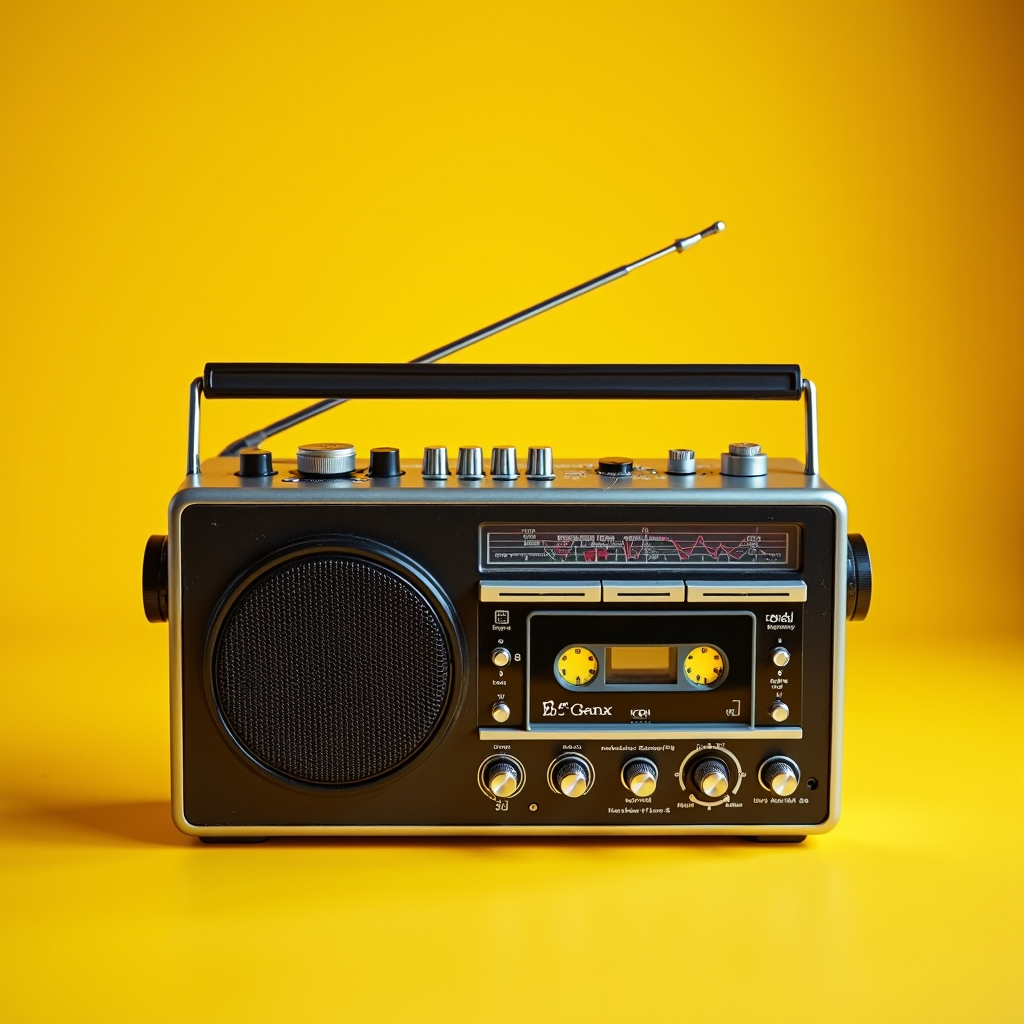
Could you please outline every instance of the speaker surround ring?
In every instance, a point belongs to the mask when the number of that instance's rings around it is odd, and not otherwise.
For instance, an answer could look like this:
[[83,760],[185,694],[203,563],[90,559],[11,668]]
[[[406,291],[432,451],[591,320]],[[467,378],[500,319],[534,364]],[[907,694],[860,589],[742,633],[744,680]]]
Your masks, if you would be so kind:
[[410,765],[445,729],[462,683],[462,642],[453,608],[444,593],[423,569],[391,549],[362,538],[330,536],[285,547],[246,572],[229,587],[210,622],[205,649],[206,691],[217,723],[239,755],[257,769],[290,784],[326,791],[379,781]]

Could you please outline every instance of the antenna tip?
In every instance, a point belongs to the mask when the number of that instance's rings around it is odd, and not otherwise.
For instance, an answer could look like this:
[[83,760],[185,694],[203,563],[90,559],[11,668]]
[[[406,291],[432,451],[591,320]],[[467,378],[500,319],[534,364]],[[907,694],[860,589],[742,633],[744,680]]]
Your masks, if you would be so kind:
[[721,221],[717,221],[715,225],[716,230],[719,232],[724,231],[726,227],[725,223]]

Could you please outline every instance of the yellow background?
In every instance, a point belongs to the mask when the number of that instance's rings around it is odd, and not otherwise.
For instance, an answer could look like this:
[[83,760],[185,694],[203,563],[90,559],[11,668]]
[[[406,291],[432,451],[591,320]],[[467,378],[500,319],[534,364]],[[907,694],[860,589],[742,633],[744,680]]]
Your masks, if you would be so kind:
[[[0,316],[4,368],[2,546],[4,860],[0,1011],[3,1021],[665,1020],[670,1021],[1019,1021],[1023,1018],[1021,877],[1022,345],[1022,6],[1018,3],[6,3],[0,7]],[[727,233],[456,357],[468,361],[798,361],[820,389],[822,475],[843,493],[872,550],[878,582],[871,617],[850,627],[844,811],[838,830],[794,848],[711,841],[276,842],[253,848],[203,847],[169,825],[165,628],[145,623],[138,594],[141,551],[184,472],[187,384],[207,360],[404,360],[722,218]],[[752,437],[774,454],[801,455],[802,435],[795,406],[369,403],[353,404],[270,445],[282,455],[301,441],[344,438],[359,445],[550,443],[564,454],[662,455],[671,444],[714,455],[730,440]],[[294,406],[284,403],[207,404],[204,454]]]

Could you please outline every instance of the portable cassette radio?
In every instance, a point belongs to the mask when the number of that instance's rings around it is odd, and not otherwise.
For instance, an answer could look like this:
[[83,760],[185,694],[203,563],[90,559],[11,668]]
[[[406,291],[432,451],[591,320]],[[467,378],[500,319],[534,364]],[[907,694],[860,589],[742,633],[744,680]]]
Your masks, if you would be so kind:
[[[832,828],[839,814],[845,622],[865,617],[870,599],[871,567],[862,538],[847,535],[846,503],[817,473],[815,391],[795,365],[429,365],[433,359],[605,282],[599,278],[410,364],[210,364],[192,386],[188,476],[170,503],[168,535],[149,539],[142,584],[147,616],[170,624],[173,816],[180,829],[209,841],[250,841],[278,835],[490,834],[733,835],[790,842]],[[666,458],[562,457],[546,446],[531,447],[522,463],[515,448],[429,447],[412,460],[385,446],[361,455],[344,443],[304,444],[288,459],[257,445],[273,433],[344,399],[372,398],[803,399],[806,422],[805,461],[769,458],[755,443],[731,443],[719,458],[702,459],[686,448],[669,449]],[[199,463],[199,396],[319,398],[318,405]],[[719,226],[654,255],[683,250]]]

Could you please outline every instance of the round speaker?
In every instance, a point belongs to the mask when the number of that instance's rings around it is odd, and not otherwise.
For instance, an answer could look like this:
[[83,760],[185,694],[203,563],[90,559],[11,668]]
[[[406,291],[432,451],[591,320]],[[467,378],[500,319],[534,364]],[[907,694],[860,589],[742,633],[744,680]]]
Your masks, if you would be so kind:
[[226,598],[212,627],[208,664],[211,697],[229,734],[244,752],[265,768],[303,783],[334,787],[365,782],[394,771],[421,750],[438,728],[449,705],[458,667],[456,634],[450,607],[425,574],[393,553],[332,545],[288,553],[239,583]]

